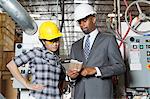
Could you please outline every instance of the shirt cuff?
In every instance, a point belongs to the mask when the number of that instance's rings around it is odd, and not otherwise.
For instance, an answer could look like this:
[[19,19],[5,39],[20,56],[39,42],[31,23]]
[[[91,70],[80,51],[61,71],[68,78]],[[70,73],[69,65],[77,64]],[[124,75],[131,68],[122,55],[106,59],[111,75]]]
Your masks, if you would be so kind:
[[101,75],[101,73],[98,67],[95,67],[96,71],[96,72],[95,76],[98,77],[102,76]]
[[71,79],[69,76],[66,76],[65,80],[71,82],[75,82],[76,80]]
[[67,75],[65,78],[66,81],[70,81],[70,79]]

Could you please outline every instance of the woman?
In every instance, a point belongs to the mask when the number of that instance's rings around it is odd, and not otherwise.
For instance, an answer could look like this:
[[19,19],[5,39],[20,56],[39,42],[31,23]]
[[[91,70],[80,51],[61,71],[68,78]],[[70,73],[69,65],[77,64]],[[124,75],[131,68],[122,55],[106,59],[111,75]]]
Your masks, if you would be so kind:
[[[60,60],[58,56],[57,56],[55,52],[58,50],[59,46],[59,42],[60,38],[62,35],[59,30],[55,23],[51,22],[52,21],[49,21],[42,23],[39,29],[39,38],[43,45],[42,49],[37,47],[32,49],[25,53],[22,53],[7,64],[7,67],[15,78],[23,84],[27,89],[31,90],[30,94],[30,98],[33,99],[60,99],[61,97],[61,93],[58,86],[59,86],[59,82],[65,78],[65,72],[60,62]],[[28,63],[29,63],[29,67],[31,71],[32,79],[31,83],[21,75],[18,69],[18,67],[22,66]]]

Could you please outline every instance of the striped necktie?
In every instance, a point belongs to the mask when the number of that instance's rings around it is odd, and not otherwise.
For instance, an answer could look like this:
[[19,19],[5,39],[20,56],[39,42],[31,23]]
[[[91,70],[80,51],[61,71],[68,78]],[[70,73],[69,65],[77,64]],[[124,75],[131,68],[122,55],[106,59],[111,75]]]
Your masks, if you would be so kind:
[[89,39],[90,35],[88,35],[86,39],[84,49],[84,54],[87,61],[90,51],[90,43]]

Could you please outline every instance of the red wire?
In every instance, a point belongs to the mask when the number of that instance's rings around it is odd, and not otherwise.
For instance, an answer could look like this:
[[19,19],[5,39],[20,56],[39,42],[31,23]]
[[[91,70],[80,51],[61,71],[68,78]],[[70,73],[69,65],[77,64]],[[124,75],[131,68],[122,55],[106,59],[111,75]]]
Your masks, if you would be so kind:
[[[128,27],[128,29],[121,41],[119,45],[119,49],[123,43],[123,42],[128,34],[130,30],[130,27]],[[131,13],[129,13],[130,19],[129,25],[131,25],[132,19]]]
[[[124,40],[128,34],[130,30],[130,27],[128,27],[128,29],[121,41],[118,47],[120,48],[123,43]],[[130,20],[129,25],[131,25],[132,20],[132,16],[130,12],[129,14]],[[125,0],[124,1],[124,2],[126,6],[127,8],[128,6],[127,1]]]
[[[120,48],[123,43],[124,40],[127,36],[130,30],[130,27],[128,27],[128,29],[121,41],[119,47]],[[130,11],[129,13],[129,19],[130,17],[129,25],[131,25],[132,20],[132,16]],[[124,0],[124,2],[126,6],[127,7],[128,7],[127,0]],[[126,99],[128,99],[128,96],[126,94]],[[125,91],[126,93],[126,89],[125,87]],[[125,50],[125,45],[124,48]],[[126,88],[126,83],[125,86]],[[125,75],[125,77],[126,77],[126,76]]]

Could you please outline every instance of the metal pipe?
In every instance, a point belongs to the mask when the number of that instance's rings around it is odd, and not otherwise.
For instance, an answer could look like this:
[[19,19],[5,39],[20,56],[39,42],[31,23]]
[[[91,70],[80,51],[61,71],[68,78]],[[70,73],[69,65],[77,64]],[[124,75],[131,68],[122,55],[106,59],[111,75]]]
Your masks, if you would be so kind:
[[8,14],[9,15],[10,15],[15,22],[19,25],[20,25],[23,30],[26,34],[32,35],[36,33],[38,28],[37,24],[35,22],[29,15],[19,2],[16,0],[0,0],[0,5]]
[[121,36],[122,36],[121,32],[121,28],[120,15],[120,0],[117,0],[117,8],[118,20],[118,30]]
[[0,12],[1,14],[4,10],[0,5]]

